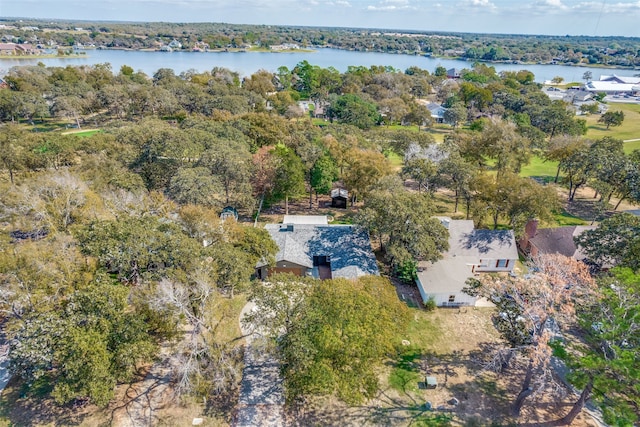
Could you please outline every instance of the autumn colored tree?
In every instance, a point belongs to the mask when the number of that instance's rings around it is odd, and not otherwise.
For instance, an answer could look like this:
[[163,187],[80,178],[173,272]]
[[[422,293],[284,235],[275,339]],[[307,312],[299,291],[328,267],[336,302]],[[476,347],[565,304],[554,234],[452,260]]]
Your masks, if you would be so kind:
[[640,338],[636,325],[636,320],[640,314],[640,277],[629,269],[616,268],[612,273],[599,278],[599,295],[587,305],[582,306],[578,313],[584,339],[579,341],[554,343],[555,355],[563,359],[571,370],[568,378],[581,392],[571,409],[561,418],[544,424],[546,426],[562,426],[571,424],[589,400],[596,402],[602,410],[605,422],[611,425],[631,425],[637,422],[640,416],[637,405],[640,395],[637,385],[640,381],[640,372],[636,369],[637,351]]
[[514,416],[518,416],[527,398],[540,389],[542,384],[552,380],[551,354],[553,341],[561,336],[563,326],[569,326],[576,321],[576,308],[590,300],[595,289],[595,283],[586,265],[574,259],[557,254],[543,254],[532,258],[530,268],[531,273],[526,277],[517,277],[498,275],[483,275],[479,280],[474,278],[469,280],[465,292],[471,295],[485,297],[496,305],[494,323],[507,345],[497,353],[493,363],[496,370],[508,369],[512,364],[522,361],[526,366],[519,393],[513,401],[512,412]]

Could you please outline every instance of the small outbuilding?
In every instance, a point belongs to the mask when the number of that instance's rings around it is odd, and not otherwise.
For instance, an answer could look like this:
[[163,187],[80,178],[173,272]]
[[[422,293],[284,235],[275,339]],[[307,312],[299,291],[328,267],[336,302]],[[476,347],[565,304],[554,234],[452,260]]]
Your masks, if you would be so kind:
[[331,192],[331,197],[332,201],[331,203],[331,207],[347,209],[347,202],[349,195],[348,191],[344,189],[333,189]]
[[427,389],[436,389],[437,387],[437,381],[436,377],[430,376],[426,376],[425,380],[425,384]]

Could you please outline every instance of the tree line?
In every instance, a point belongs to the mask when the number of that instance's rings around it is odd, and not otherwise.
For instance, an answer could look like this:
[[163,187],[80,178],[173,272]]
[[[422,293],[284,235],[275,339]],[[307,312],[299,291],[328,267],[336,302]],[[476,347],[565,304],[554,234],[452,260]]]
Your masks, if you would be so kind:
[[[71,46],[75,44],[102,46],[110,48],[156,48],[175,39],[181,43],[184,49],[191,49],[205,43],[212,49],[247,48],[251,46],[266,48],[287,43],[308,47],[329,47],[350,50],[429,55],[464,58],[472,61],[542,63],[552,62],[565,64],[612,65],[631,68],[640,64],[637,38],[623,37],[612,37],[525,35],[514,35],[405,31],[401,33],[376,29],[327,28],[317,27],[244,25],[219,23],[120,23],[92,21],[52,21],[3,19],[4,23],[17,27],[4,31],[20,42],[39,42],[46,45],[49,41],[61,46]],[[37,31],[20,29],[23,27],[39,27]]]

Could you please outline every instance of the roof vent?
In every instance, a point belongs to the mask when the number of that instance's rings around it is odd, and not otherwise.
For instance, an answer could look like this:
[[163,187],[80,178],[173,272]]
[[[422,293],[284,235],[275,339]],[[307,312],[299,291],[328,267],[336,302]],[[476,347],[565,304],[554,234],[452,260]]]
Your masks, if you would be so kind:
[[451,220],[447,218],[442,218],[441,221],[442,225],[447,229],[451,228],[450,227],[450,222]]

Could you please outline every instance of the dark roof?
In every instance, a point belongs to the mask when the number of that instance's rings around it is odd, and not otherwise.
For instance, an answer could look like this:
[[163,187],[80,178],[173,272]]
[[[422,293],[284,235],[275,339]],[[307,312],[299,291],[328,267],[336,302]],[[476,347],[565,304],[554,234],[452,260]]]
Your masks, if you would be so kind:
[[379,275],[375,257],[372,252],[369,236],[365,229],[350,225],[312,225],[290,224],[267,224],[265,228],[279,247],[275,262],[288,261],[309,268],[313,268],[313,256],[329,256],[332,274],[332,278],[353,278],[365,275]]
[[574,237],[587,230],[591,230],[597,228],[594,226],[566,226],[568,227],[546,228],[541,228],[537,229],[536,235],[528,240],[530,243],[537,248],[540,253],[550,254],[557,253],[569,257],[574,257],[579,260],[585,258],[578,249],[574,241]]

